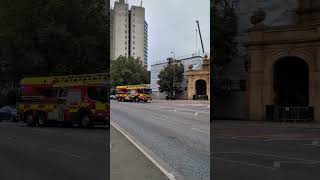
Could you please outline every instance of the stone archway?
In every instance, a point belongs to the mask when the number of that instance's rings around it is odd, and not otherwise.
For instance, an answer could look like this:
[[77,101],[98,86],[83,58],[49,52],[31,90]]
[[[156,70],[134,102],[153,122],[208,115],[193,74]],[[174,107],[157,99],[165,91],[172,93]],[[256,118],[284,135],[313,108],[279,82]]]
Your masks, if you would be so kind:
[[315,102],[314,103],[314,98],[316,94],[315,89],[315,78],[313,74],[315,70],[314,64],[314,60],[312,55],[308,53],[301,50],[293,49],[295,50],[287,51],[276,52],[267,58],[266,61],[264,69],[263,98],[263,104],[266,105],[274,105],[275,90],[274,87],[274,68],[276,64],[282,60],[299,60],[304,62],[308,69],[308,105],[313,106]]
[[[300,60],[302,66],[307,66],[308,71],[301,70],[302,74],[308,75],[308,83],[300,86],[306,87],[303,94],[306,96],[301,104],[307,105],[314,115],[313,120],[320,122],[320,56],[319,33],[319,28],[318,24],[311,22],[311,19],[319,21],[318,17],[314,18],[313,11],[306,11],[309,9],[299,5],[299,22],[295,24],[276,26],[265,26],[263,22],[265,16],[265,12],[256,12],[252,19],[258,19],[259,21],[252,22],[253,26],[249,31],[249,36],[247,46],[249,56],[248,85],[248,115],[250,120],[265,120],[270,118],[265,114],[271,114],[273,107],[275,94],[274,81],[274,67],[284,58],[293,61]],[[283,105],[291,105],[298,106],[300,100],[294,99],[290,103],[287,96],[287,100],[283,100]],[[308,21],[306,18],[301,18],[301,14],[310,18]],[[281,68],[281,65],[277,68],[283,69],[285,65]],[[299,70],[299,67],[295,67]]]
[[309,107],[309,71],[308,64],[303,60],[299,58],[295,57],[285,57],[276,61],[273,66],[273,93],[274,95],[273,100],[273,104],[277,106],[284,107]]
[[196,87],[195,91],[197,96],[202,95],[207,95],[207,84],[205,80],[200,79],[196,81],[195,84],[195,89]]

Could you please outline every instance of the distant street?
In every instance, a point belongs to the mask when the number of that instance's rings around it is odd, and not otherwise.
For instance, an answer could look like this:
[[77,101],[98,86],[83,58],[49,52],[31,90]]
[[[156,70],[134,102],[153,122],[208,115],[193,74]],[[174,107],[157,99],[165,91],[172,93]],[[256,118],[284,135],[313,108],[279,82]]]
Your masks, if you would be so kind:
[[111,120],[117,124],[127,132],[149,152],[153,155],[151,156],[178,179],[197,180],[209,180],[210,146],[210,127],[209,123],[210,109],[208,101],[203,103],[195,101],[163,101],[156,100],[146,103],[136,103],[111,101]]
[[212,169],[213,171],[211,175],[214,180],[254,179],[265,180],[285,180],[283,179],[298,180],[304,179],[313,180],[317,180],[320,176],[320,128],[319,124],[287,123],[286,124],[266,122],[257,123],[253,122],[227,121],[213,121],[211,128],[212,135],[211,138],[211,146],[213,151],[211,153]]
[[83,129],[79,128],[49,127],[28,127],[22,123],[0,122],[0,180],[69,180],[73,179],[82,180],[105,180],[109,179],[109,142],[108,138],[109,131],[105,128]]

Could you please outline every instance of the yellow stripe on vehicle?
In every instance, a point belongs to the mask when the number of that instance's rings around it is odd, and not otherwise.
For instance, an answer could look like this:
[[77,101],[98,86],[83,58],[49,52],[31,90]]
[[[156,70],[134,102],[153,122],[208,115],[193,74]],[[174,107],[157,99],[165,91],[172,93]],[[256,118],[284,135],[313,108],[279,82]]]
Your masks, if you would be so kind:
[[77,109],[69,109],[69,112],[77,112],[79,110]]
[[38,105],[31,105],[31,109],[38,109]]

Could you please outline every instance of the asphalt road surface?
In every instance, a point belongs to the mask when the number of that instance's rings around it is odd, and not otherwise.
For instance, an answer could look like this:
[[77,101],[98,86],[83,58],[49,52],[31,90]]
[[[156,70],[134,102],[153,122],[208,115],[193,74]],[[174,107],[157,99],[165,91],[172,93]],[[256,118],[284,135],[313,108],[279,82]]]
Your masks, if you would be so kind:
[[121,102],[111,101],[111,120],[116,123],[133,137],[137,142],[141,143],[146,151],[149,152],[156,161],[169,172],[174,174],[176,179],[197,180],[206,180],[210,179],[209,173],[210,159],[210,108],[208,103],[204,103],[193,101],[156,101],[144,103]]
[[211,146],[212,150],[211,154],[212,170],[211,177],[215,180],[253,179],[266,180],[286,180],[284,179],[297,180],[305,179],[312,180],[316,180],[320,178],[320,127],[309,125],[305,126],[297,124],[298,125],[275,123],[254,123],[244,122],[222,121],[213,121],[211,128]]
[[99,128],[90,129],[55,127],[28,127],[22,123],[0,122],[0,180],[69,180],[73,179],[82,180],[105,180],[109,179],[109,151],[110,147],[109,142],[109,130],[103,127]]

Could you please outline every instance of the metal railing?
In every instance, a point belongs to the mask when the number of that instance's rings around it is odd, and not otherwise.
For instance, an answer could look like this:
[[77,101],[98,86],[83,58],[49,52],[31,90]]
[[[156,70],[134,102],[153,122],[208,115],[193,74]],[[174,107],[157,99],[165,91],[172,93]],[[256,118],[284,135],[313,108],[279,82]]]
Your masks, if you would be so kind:
[[295,121],[293,122],[302,121],[312,121],[313,119],[313,107],[279,107],[277,108],[273,106],[270,107],[272,107],[271,110],[269,105],[269,109],[267,113],[267,118],[268,120],[283,121]]
[[208,95],[193,95],[193,100],[208,100]]

